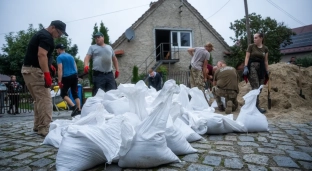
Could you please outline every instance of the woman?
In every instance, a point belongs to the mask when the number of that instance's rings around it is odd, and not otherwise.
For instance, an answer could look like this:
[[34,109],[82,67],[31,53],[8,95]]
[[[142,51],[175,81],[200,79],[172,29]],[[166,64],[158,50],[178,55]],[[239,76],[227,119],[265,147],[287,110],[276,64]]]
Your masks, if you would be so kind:
[[[248,79],[252,88],[252,90],[257,89],[262,85],[263,85],[268,74],[268,49],[263,43],[264,37],[262,33],[258,33],[254,34],[254,43],[249,45],[246,53],[244,71],[243,70],[243,75],[248,77]],[[259,107],[259,96],[258,94],[256,105],[258,109],[261,113],[265,113],[267,111],[264,109]]]
[[[19,92],[21,91],[22,87],[16,80],[16,76],[14,75],[11,76],[11,80],[8,84],[8,95],[10,100],[10,104],[9,109],[7,113],[10,114],[19,114],[18,110],[19,106]],[[15,105],[15,111],[13,111],[13,105]]]

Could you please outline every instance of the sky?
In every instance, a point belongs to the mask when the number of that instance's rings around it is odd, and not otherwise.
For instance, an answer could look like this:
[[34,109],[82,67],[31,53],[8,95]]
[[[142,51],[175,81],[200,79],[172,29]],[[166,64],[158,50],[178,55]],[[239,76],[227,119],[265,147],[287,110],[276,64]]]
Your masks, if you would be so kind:
[[[125,30],[131,26],[149,7],[151,0],[55,0],[51,1],[41,0],[0,0],[0,48],[5,42],[4,36],[11,32],[17,32],[21,30],[26,30],[32,23],[36,29],[41,22],[45,28],[54,20],[61,20],[67,24],[66,30],[73,44],[77,44],[78,48],[78,56],[83,60],[91,43],[91,36],[94,24],[103,21],[104,25],[109,29],[110,42],[112,43],[120,37]],[[264,18],[269,17],[285,24],[288,28],[294,28],[312,24],[312,0],[248,0],[248,12],[259,14]],[[225,40],[231,46],[234,42],[229,38],[234,36],[234,31],[229,29],[230,23],[243,18],[245,14],[244,7],[244,0],[188,0],[214,28]],[[270,3],[274,2],[275,6]]]

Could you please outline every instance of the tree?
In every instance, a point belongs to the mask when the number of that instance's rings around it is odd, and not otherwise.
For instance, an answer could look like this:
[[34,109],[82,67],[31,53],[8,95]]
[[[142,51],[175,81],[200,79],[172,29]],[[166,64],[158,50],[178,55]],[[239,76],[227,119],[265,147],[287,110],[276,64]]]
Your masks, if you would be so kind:
[[[281,58],[282,54],[281,54],[279,49],[281,44],[285,46],[292,44],[291,37],[293,35],[295,35],[295,33],[291,31],[291,29],[285,26],[283,22],[279,23],[275,20],[268,17],[263,19],[261,16],[254,13],[248,15],[250,22],[251,40],[253,40],[253,35],[256,33],[264,33],[264,43],[269,49],[269,63],[279,62]],[[245,52],[248,46],[247,43],[247,34],[245,25],[246,17],[243,18],[239,20],[235,20],[234,23],[230,22],[230,29],[235,32],[235,38],[230,37],[236,45],[230,49],[235,51],[229,57],[234,58],[230,60],[239,62],[244,60],[245,56]],[[235,64],[233,65],[239,65]]]
[[[8,75],[16,75],[19,82],[24,83],[21,73],[21,69],[23,64],[24,57],[26,53],[28,44],[32,36],[39,30],[43,28],[42,24],[39,24],[38,29],[34,28],[32,24],[30,24],[28,29],[26,30],[22,30],[16,33],[12,33],[12,32],[6,35],[5,36],[6,45],[5,43],[2,48],[1,48],[4,53],[0,55],[0,73],[2,73]],[[71,40],[65,37],[62,37],[58,39],[55,39],[55,43],[61,43],[65,44],[67,48],[67,52],[74,56],[77,63],[82,62],[82,61],[75,57],[78,53],[78,49],[77,45],[73,45],[71,48]],[[56,59],[57,55],[54,51],[53,56],[53,60],[52,64],[56,67]],[[78,71],[82,71],[83,69],[80,65],[80,69],[78,66]]]

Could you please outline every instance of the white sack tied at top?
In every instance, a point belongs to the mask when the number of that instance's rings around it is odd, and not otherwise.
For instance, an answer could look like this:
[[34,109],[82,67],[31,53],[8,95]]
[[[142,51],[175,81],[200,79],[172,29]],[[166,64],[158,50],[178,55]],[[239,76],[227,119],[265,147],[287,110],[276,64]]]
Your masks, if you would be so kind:
[[162,94],[163,98],[157,100],[157,105],[151,113],[151,114],[146,117],[139,126],[135,129],[136,133],[134,137],[130,148],[128,152],[124,155],[120,155],[120,158],[118,164],[121,167],[142,168],[146,168],[155,167],[164,164],[175,162],[180,162],[179,158],[167,147],[165,135],[166,126],[169,114],[173,93],[178,93],[179,89],[174,80],[168,80],[165,84],[162,91],[167,92]]
[[215,112],[215,109],[213,107],[209,107],[207,100],[206,100],[203,92],[196,87],[194,87],[190,89],[189,94],[191,95],[191,99],[188,108],[192,110],[202,111],[203,110],[208,110],[212,112]]
[[248,93],[244,96],[243,97],[245,101],[245,104],[241,107],[240,112],[236,120],[236,122],[238,122],[246,128],[248,132],[254,132],[265,131],[269,131],[268,124],[268,122],[266,116],[261,113],[257,108],[256,105],[257,97],[260,93],[261,88],[262,90],[263,85],[262,85],[258,88],[260,89],[253,90]]

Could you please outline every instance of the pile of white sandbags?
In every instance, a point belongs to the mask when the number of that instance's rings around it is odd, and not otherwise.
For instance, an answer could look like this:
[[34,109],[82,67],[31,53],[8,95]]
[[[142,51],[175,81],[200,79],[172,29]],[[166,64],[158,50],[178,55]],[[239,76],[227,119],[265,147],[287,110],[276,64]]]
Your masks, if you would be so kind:
[[[265,116],[261,118],[253,109],[248,110],[243,107],[239,117],[239,122],[233,120],[233,115],[226,116],[215,113],[214,108],[209,106],[206,101],[202,92],[197,88],[190,89],[183,85],[178,86],[174,80],[169,80],[165,82],[163,89],[157,92],[154,88],[148,88],[142,80],[136,84],[121,84],[117,90],[113,90],[105,93],[100,88],[96,96],[88,98],[82,109],[82,113],[71,120],[57,120],[51,123],[50,130],[43,143],[51,145],[59,149],[56,158],[56,166],[57,170],[85,170],[102,163],[118,163],[119,167],[142,168],[146,168],[155,167],[164,164],[180,161],[177,155],[184,155],[197,152],[189,143],[201,139],[203,134],[216,134],[233,132],[262,131],[267,130],[267,125],[258,119],[266,120]],[[258,94],[254,91],[246,95],[246,104],[252,103]],[[258,130],[255,124],[249,124],[253,119],[257,122],[261,122]],[[252,104],[248,107],[252,109]],[[191,100],[188,99],[190,94]]]

